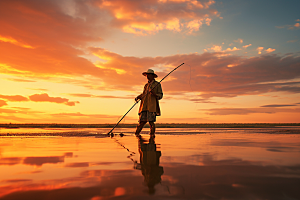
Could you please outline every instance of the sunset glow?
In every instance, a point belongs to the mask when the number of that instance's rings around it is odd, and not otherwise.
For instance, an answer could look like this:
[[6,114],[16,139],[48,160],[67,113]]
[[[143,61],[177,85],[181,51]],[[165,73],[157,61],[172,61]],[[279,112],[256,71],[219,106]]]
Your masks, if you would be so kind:
[[[164,97],[160,102],[162,113],[157,122],[166,123],[300,123],[300,32],[298,2],[288,2],[276,1],[263,2],[259,1],[165,0],[140,1],[124,0],[85,0],[79,1],[41,0],[0,0],[0,123],[115,123],[134,103],[134,98],[142,92],[144,84],[148,81],[141,73],[151,68],[158,74],[158,81],[181,63],[186,63],[162,82]],[[124,123],[137,123],[138,105],[125,118]],[[115,194],[123,193],[121,187]]]

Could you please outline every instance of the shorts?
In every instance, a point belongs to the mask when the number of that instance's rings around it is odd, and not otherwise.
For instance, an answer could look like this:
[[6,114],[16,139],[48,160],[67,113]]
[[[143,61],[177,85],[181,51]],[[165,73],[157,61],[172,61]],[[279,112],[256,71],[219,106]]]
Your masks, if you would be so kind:
[[143,112],[139,113],[139,122],[143,121],[144,122],[156,122],[156,112],[142,111]]

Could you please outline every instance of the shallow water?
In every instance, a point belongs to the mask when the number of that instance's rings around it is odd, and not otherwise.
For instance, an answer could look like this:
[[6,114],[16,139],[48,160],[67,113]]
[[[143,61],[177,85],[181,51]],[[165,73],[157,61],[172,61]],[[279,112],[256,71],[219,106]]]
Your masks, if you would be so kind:
[[[45,137],[35,136],[17,137],[0,137],[0,199],[89,199],[93,200],[104,199],[221,199],[300,199],[299,187],[300,183],[300,134],[286,134],[288,130],[297,130],[293,128],[283,129],[166,129],[157,130],[156,138],[152,138],[147,134],[143,134],[139,139],[132,134],[133,129],[119,129],[115,132],[125,132],[125,137],[117,136],[113,138],[105,137]],[[106,134],[108,129],[96,129],[94,130],[78,130],[79,132],[88,131],[98,134]]]

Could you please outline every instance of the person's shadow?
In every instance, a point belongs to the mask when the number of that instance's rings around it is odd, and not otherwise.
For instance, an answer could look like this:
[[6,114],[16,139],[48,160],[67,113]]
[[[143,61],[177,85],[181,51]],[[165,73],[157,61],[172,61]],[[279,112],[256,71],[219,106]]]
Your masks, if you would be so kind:
[[149,141],[146,140],[140,135],[137,136],[138,140],[138,147],[140,155],[140,163],[136,163],[134,168],[142,171],[142,173],[144,177],[144,181],[147,186],[149,190],[148,191],[149,194],[154,194],[155,190],[154,186],[159,183],[161,183],[161,177],[164,172],[163,167],[159,166],[159,163],[161,155],[161,151],[157,151],[155,142],[154,135],[150,135]]

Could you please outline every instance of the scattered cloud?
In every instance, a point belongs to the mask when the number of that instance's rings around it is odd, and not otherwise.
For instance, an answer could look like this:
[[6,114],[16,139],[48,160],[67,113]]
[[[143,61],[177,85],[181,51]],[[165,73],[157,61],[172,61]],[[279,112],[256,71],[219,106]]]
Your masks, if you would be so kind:
[[[300,23],[295,23],[294,25],[290,25],[276,26],[274,27],[281,29],[286,28],[290,30],[299,29],[300,27]],[[299,22],[300,20],[299,19],[295,20],[295,21]]]
[[239,38],[236,40],[233,41],[235,42],[243,44],[241,43],[243,43],[243,39]]
[[170,0],[166,1],[164,0],[142,1],[116,0],[113,2],[105,0],[100,1],[95,1],[95,4],[102,10],[108,11],[112,18],[111,25],[115,27],[120,28],[125,32],[140,35],[154,34],[162,30],[169,30],[177,32],[185,31],[189,34],[198,30],[204,23],[209,27],[213,17],[221,17],[218,11],[211,8],[211,6],[216,2],[212,0],[202,0],[198,1],[192,0],[184,0],[176,1]]
[[232,49],[228,48],[222,52],[229,52],[241,50],[241,49],[234,47]]
[[213,47],[206,49],[209,50],[216,52],[222,52],[222,46],[216,45],[211,46]]
[[80,103],[77,101],[69,101],[69,99],[58,97],[51,97],[46,93],[42,93],[44,94],[36,94],[29,96],[29,98],[31,101],[40,102],[46,102],[61,103],[65,104],[69,106],[75,106],[75,103]]
[[9,101],[28,101],[28,98],[20,95],[0,95],[1,100],[2,99],[5,99]]
[[206,52],[210,51],[217,52],[229,52],[241,50],[242,49],[240,49],[236,47],[230,48],[225,49],[227,50],[222,50],[223,46],[222,48],[222,45],[218,46],[220,45],[214,45],[211,47],[203,50]]
[[270,53],[275,51],[276,49],[269,48],[265,50],[267,53]]
[[251,44],[247,44],[249,45],[244,45],[243,48],[247,48],[253,45]]
[[261,53],[264,48],[265,47],[259,47],[257,48],[258,54],[262,54]]

